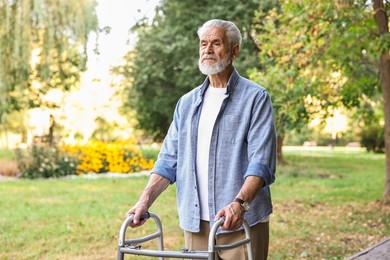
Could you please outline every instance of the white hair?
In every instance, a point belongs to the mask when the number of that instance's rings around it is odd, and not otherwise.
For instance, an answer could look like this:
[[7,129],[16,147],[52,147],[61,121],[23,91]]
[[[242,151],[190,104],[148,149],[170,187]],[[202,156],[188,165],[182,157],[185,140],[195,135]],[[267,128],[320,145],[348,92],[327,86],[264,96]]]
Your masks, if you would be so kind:
[[232,46],[237,44],[241,47],[242,37],[240,31],[236,25],[232,22],[219,19],[213,19],[206,22],[198,29],[197,33],[200,39],[206,29],[210,27],[220,27],[224,29],[226,33],[228,40],[229,44]]

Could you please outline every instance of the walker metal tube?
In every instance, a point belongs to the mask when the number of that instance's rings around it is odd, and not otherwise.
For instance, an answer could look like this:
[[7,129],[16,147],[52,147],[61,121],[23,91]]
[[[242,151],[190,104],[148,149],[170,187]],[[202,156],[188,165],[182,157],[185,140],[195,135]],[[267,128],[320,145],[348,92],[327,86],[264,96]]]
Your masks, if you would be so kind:
[[251,242],[250,233],[250,228],[245,219],[243,220],[243,224],[245,232],[245,239],[226,245],[215,245],[215,239],[216,233],[219,228],[223,223],[225,220],[224,216],[217,221],[215,222],[210,231],[208,243],[209,248],[208,249],[209,254],[208,255],[208,259],[210,260],[214,260],[215,258],[215,253],[222,250],[226,250],[235,248],[242,245],[246,244],[247,248],[248,260],[252,260],[253,258],[252,246]]
[[200,252],[198,251],[183,252],[177,251],[160,251],[156,250],[138,249],[133,249],[129,248],[125,247],[127,248],[122,248],[121,251],[123,253],[137,255],[145,256],[160,257],[167,258],[194,259],[207,259],[208,255],[207,251]]
[[210,260],[214,260],[216,251],[215,238],[216,233],[218,229],[223,223],[225,220],[225,218],[223,217],[221,218],[215,222],[211,229],[209,234],[208,245],[208,259]]
[[254,259],[253,256],[252,245],[251,240],[250,227],[248,223],[244,220],[243,223],[244,228],[246,237],[246,240],[248,240],[247,247],[248,260],[250,260]]
[[[135,215],[130,215],[130,216],[126,218],[121,227],[119,234],[117,259],[119,260],[123,260],[124,258],[125,248],[126,250],[125,245],[129,245],[134,244],[145,242],[151,240],[155,238],[158,238],[158,248],[161,252],[162,251],[164,250],[163,239],[163,231],[161,222],[157,215],[147,212],[141,216],[141,219],[146,219],[150,218],[154,219],[155,222],[157,227],[157,232],[154,232],[156,233],[141,238],[129,240],[125,240],[125,237],[126,231],[130,223],[133,219]],[[159,257],[160,260],[163,260],[163,258]]]

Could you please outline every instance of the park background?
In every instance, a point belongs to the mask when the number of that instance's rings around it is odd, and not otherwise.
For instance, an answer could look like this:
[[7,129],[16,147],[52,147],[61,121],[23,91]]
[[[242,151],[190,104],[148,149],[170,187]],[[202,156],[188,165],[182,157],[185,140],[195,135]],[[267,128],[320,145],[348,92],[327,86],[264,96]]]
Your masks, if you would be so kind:
[[[389,1],[223,1],[190,0],[140,1],[76,1],[17,0],[0,2],[0,100],[0,259],[113,259],[116,254],[117,234],[125,213],[136,201],[147,181],[147,174],[157,156],[160,145],[169,125],[176,102],[182,94],[202,83],[204,78],[197,69],[198,45],[196,29],[209,18],[220,18],[234,21],[243,32],[243,46],[235,64],[240,74],[257,82],[269,90],[274,105],[278,140],[278,158],[277,181],[271,186],[276,209],[271,219],[270,259],[342,259],[382,240],[390,234],[389,195],[389,136],[389,80]],[[166,247],[176,251],[184,245],[176,214],[174,187],[170,187],[151,209],[161,216],[166,232]],[[134,232],[136,236],[154,228],[152,224]]]

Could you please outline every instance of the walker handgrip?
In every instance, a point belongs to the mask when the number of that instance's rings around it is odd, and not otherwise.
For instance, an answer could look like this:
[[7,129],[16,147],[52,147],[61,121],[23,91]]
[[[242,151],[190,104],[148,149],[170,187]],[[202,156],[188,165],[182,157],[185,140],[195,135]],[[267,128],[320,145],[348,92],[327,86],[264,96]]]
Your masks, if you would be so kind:
[[151,217],[149,212],[145,212],[145,213],[141,215],[140,220],[147,219],[149,219]]
[[223,224],[226,218],[225,216],[221,216],[218,220],[217,222],[221,222],[221,224]]
[[[149,212],[147,212],[143,213],[140,217],[140,220],[149,219],[151,216]],[[131,214],[128,218],[132,219],[130,220],[133,221],[135,214]]]

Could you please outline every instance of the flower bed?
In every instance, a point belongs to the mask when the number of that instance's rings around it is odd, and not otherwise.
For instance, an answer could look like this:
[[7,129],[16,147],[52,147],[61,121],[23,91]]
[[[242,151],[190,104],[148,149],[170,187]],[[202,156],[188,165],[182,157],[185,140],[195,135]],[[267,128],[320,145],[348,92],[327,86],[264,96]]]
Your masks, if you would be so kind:
[[68,145],[63,145],[56,147],[34,147],[24,150],[17,151],[16,156],[18,161],[18,165],[22,173],[22,176],[27,178],[50,177],[57,177],[75,174],[98,173],[114,172],[117,173],[132,173],[151,169],[154,163],[154,159],[147,159],[143,156],[141,151],[135,145],[130,142],[119,142],[107,143],[100,141],[94,141],[86,144]]

